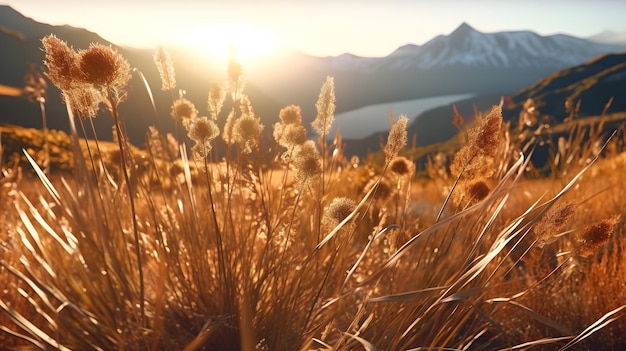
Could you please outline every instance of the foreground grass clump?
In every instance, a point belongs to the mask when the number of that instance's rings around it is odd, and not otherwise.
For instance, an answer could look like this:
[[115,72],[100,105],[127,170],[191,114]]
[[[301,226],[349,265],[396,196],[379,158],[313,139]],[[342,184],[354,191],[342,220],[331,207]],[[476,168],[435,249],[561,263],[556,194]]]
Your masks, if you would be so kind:
[[[241,66],[232,58],[226,83],[211,85],[206,118],[183,95],[172,99],[172,116],[188,135],[175,138],[151,129],[146,145],[149,156],[139,159],[130,149],[118,110],[130,67],[114,49],[97,45],[78,53],[53,36],[44,39],[49,79],[63,91],[72,125],[82,126],[102,104],[112,114],[118,148],[108,153],[95,142],[84,157],[76,127],[70,136],[75,159],[71,175],[45,174],[28,154],[39,181],[20,177],[18,171],[5,171],[2,194],[6,208],[0,273],[6,288],[0,292],[0,343],[7,348],[78,350],[350,350],[354,349],[415,350],[431,348],[466,349],[608,347],[623,348],[624,309],[623,226],[617,214],[625,210],[617,192],[596,188],[601,178],[609,189],[622,189],[624,180],[607,170],[598,175],[589,170],[595,157],[569,178],[530,181],[523,177],[530,164],[517,139],[510,136],[497,105],[467,134],[467,142],[440,177],[425,184],[414,182],[415,163],[400,156],[406,143],[406,118],[401,116],[391,128],[382,167],[373,167],[343,158],[340,136],[331,145],[325,141],[334,115],[334,81],[330,77],[322,85],[313,126],[318,136],[309,140],[299,106],[285,106],[273,128],[274,142],[263,138],[270,126],[263,126],[245,92]],[[164,90],[175,90],[174,70],[166,52],[160,51],[154,56],[162,74]]]

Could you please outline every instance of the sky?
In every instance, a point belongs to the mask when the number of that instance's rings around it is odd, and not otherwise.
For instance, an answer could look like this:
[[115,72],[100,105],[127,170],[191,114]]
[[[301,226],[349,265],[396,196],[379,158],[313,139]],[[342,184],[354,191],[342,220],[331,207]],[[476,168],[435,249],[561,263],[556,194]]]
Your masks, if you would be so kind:
[[360,56],[375,57],[386,56],[404,44],[423,44],[437,35],[448,34],[465,21],[480,32],[531,30],[542,35],[562,33],[585,38],[606,30],[626,33],[626,0],[529,0],[525,1],[503,0],[323,0],[308,1],[296,0],[171,0],[99,0],[0,0],[0,4],[8,5],[37,21],[57,25],[67,24],[87,29],[118,45],[154,49],[160,46],[166,47],[192,45],[208,52],[227,52],[229,45],[234,44],[240,52],[251,56],[267,54],[278,48],[289,47],[314,56],[335,56],[347,52]]

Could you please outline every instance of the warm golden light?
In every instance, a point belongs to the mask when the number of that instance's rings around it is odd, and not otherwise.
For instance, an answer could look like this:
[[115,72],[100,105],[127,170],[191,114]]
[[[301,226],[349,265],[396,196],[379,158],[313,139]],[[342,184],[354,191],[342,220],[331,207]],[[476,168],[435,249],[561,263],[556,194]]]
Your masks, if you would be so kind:
[[204,52],[216,57],[223,58],[227,58],[230,52],[234,49],[239,60],[244,63],[268,56],[280,49],[284,44],[279,35],[263,28],[230,24],[198,26],[182,31],[181,36],[181,43],[185,45]]

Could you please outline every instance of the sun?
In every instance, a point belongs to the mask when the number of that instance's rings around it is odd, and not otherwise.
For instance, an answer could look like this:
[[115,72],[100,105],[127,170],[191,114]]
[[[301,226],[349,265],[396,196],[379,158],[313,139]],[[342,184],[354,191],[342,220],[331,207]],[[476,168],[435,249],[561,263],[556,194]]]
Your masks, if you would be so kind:
[[180,43],[184,45],[206,53],[216,58],[227,59],[233,51],[242,63],[249,63],[270,56],[285,46],[280,36],[276,33],[261,27],[255,27],[243,25],[227,24],[216,24],[214,25],[207,25],[195,26],[182,31],[180,37]]

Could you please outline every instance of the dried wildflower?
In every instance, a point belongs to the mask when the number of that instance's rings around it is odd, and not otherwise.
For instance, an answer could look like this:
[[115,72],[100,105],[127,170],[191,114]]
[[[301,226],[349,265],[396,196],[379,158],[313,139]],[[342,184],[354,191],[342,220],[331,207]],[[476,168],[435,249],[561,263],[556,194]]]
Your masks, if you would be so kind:
[[536,224],[533,229],[539,248],[556,240],[556,235],[563,230],[575,212],[576,204],[572,203],[560,204],[548,210]]
[[98,113],[100,103],[104,101],[104,98],[101,91],[97,90],[90,86],[83,86],[71,88],[63,91],[62,95],[65,103],[69,105],[73,113],[78,117],[83,119],[96,117]]
[[212,81],[209,88],[208,101],[208,109],[211,113],[211,117],[213,120],[217,120],[218,116],[221,111],[226,96],[226,92],[224,88],[219,84]]
[[580,237],[577,251],[580,256],[587,257],[596,252],[598,248],[607,243],[615,230],[616,226],[619,221],[617,217],[612,217],[614,218],[605,219],[592,224],[586,227]]
[[450,167],[452,174],[460,174],[463,169],[466,179],[487,178],[494,174],[493,164],[500,142],[500,134],[502,123],[502,115],[501,106],[495,105],[479,126],[470,130],[468,136],[468,144],[458,151]]
[[309,140],[295,149],[293,157],[293,164],[297,171],[296,178],[299,182],[306,181],[318,176],[322,173],[321,164],[321,158],[314,142]]
[[471,147],[475,148],[488,157],[495,157],[500,141],[500,133],[502,125],[502,111],[500,106],[496,105],[492,109],[479,127],[470,130],[468,137],[468,142]]
[[482,200],[489,194],[490,190],[489,186],[483,181],[477,181],[468,186],[466,190],[467,196],[472,201],[476,202]]
[[196,119],[191,123],[188,134],[189,138],[199,143],[205,143],[210,142],[214,139],[219,135],[219,129],[214,121],[210,120],[206,117],[201,117]]
[[117,88],[123,88],[127,83],[130,77],[130,65],[118,52],[111,47],[98,44],[91,44],[89,49],[79,52],[78,63],[81,74],[81,79],[85,82],[91,84],[100,85]]
[[168,52],[164,48],[159,48],[155,53],[153,57],[161,78],[163,91],[169,91],[174,89],[176,85],[175,73],[172,60]]
[[400,116],[397,122],[393,124],[390,130],[387,143],[384,148],[384,152],[386,156],[386,162],[388,163],[392,161],[405,146],[407,142],[407,130],[408,118],[404,115],[400,115]]
[[196,143],[191,149],[192,155],[194,159],[200,162],[204,162],[207,158],[209,154],[212,149],[212,147],[211,143]]
[[254,115],[244,114],[234,122],[232,132],[234,141],[243,146],[245,153],[249,153],[252,151],[252,147],[256,146],[259,138],[264,127],[260,122],[260,119]]
[[372,198],[377,201],[383,202],[389,198],[394,194],[394,187],[391,186],[387,180],[387,179],[383,178],[377,184],[377,179],[371,179],[365,187],[363,192],[365,193],[369,192],[375,185],[377,187],[372,194]]
[[281,109],[279,113],[279,117],[282,123],[286,125],[293,124],[302,124],[302,115],[300,106],[294,105],[290,105]]
[[334,119],[335,103],[334,80],[331,76],[327,78],[320,91],[319,97],[316,106],[318,114],[316,118],[312,123],[312,125],[316,131],[320,136],[327,135],[330,131]]
[[357,206],[355,201],[351,199],[343,197],[339,197],[333,199],[329,205],[325,208],[322,222],[325,227],[335,227],[351,214],[354,212]]
[[389,167],[391,172],[401,176],[409,174],[413,172],[413,166],[414,168],[413,162],[404,157],[397,157],[397,158],[393,160]]
[[284,125],[280,123],[276,123],[274,127],[274,136],[277,142],[282,146],[289,149],[295,146],[301,145],[307,141],[307,132],[305,128],[301,125],[294,124]]
[[172,119],[183,122],[183,125],[187,125],[190,121],[196,118],[198,114],[198,110],[196,109],[194,104],[190,101],[184,98],[179,98],[173,102],[171,111],[171,115]]
[[47,75],[51,82],[60,89],[64,90],[68,90],[76,77],[78,57],[75,51],[68,47],[67,43],[59,39],[53,35],[47,35],[42,39],[42,43],[45,54],[45,60],[44,62],[48,69]]

